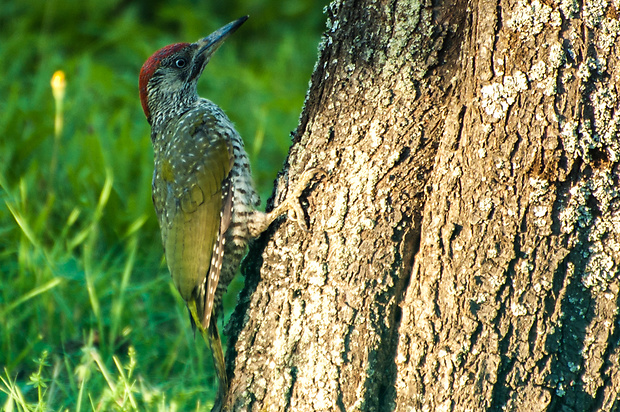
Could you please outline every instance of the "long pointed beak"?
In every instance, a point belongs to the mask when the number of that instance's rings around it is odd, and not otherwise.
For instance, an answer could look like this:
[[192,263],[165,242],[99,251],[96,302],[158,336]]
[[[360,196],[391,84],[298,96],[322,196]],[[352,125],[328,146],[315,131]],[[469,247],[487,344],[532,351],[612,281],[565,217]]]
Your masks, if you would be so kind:
[[220,47],[222,43],[244,23],[248,18],[248,16],[244,16],[222,27],[208,36],[196,42],[200,48],[196,56],[202,56],[205,58],[205,62],[208,61],[210,56]]

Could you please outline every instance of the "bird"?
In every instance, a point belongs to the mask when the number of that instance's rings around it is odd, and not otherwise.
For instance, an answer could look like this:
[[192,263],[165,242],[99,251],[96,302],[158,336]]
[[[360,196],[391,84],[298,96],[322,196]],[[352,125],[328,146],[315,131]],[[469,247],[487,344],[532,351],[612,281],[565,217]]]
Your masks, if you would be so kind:
[[221,108],[211,101],[198,95],[197,83],[213,54],[249,17],[244,16],[222,27],[211,34],[193,43],[177,43],[166,46],[153,53],[142,66],[139,77],[139,94],[142,107],[151,129],[151,139],[154,155],[154,169],[152,183],[152,198],[160,229],[166,262],[174,284],[189,309],[191,326],[198,329],[211,349],[219,384],[218,396],[221,403],[227,397],[228,379],[217,323],[223,295],[235,274],[245,253],[248,242],[262,233],[282,214],[289,212],[289,218],[297,221],[301,229],[307,231],[304,214],[299,198],[313,178],[323,171],[315,168],[304,171],[296,185],[288,194],[283,202],[268,213],[257,210],[260,201],[253,182],[249,159],[244,147],[244,142],[231,121]]

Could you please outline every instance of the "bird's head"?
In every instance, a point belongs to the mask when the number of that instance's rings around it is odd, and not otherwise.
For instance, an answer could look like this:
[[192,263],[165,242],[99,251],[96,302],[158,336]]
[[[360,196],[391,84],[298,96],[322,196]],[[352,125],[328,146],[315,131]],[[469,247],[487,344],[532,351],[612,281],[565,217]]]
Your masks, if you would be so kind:
[[219,29],[208,36],[194,43],[176,43],[162,48],[154,53],[144,64],[141,69],[139,79],[140,100],[145,114],[150,124],[171,115],[182,113],[198,99],[196,85],[197,81],[213,54],[230,34],[235,31],[247,20],[248,16],[244,16]]

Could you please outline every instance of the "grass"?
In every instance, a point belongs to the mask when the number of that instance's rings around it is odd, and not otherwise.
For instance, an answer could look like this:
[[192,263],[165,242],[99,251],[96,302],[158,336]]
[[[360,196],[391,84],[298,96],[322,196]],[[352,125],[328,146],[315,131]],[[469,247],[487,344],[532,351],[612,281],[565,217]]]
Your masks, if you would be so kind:
[[[83,2],[28,0],[0,4],[0,57],[5,72],[0,78],[0,317],[0,404],[5,411],[90,410],[209,410],[215,391],[215,376],[207,347],[192,334],[184,305],[172,285],[164,263],[158,228],[150,198],[152,158],[148,127],[137,98],[137,75],[144,60],[157,48],[176,41],[192,41],[247,13],[252,17],[216,54],[199,83],[200,93],[224,107],[245,140],[261,196],[265,200],[290,144],[289,132],[295,128],[316,54],[316,47],[322,27],[322,3],[303,1],[284,6],[271,0],[258,4],[245,0],[218,6],[189,0],[125,2],[118,0],[87,0]],[[61,116],[65,127],[55,131],[56,104],[50,84],[51,75],[60,68],[67,76]],[[237,279],[224,304],[231,311],[242,281]]]

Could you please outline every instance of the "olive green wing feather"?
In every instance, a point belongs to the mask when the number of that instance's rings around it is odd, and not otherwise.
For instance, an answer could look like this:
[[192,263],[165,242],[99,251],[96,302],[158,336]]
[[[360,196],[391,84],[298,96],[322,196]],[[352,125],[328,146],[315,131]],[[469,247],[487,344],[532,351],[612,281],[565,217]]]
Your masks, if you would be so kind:
[[174,137],[165,152],[156,171],[160,176],[155,178],[154,187],[162,196],[154,196],[155,206],[159,217],[166,259],[175,285],[185,300],[196,300],[199,314],[205,316],[204,295],[209,286],[206,281],[206,277],[211,268],[214,249],[218,238],[222,238],[221,213],[223,203],[222,188],[231,170],[233,158],[232,149],[226,136],[217,132],[216,121],[212,116],[203,114],[184,117],[174,132]]

